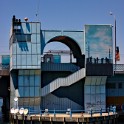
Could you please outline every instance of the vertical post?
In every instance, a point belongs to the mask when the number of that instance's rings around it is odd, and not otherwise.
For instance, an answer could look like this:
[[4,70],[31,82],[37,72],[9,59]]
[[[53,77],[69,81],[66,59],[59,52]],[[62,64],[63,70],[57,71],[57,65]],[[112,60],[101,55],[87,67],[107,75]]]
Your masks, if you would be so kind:
[[100,116],[102,116],[102,107],[100,110]]
[[115,69],[114,73],[115,75],[116,67],[116,19],[115,15],[111,12],[110,11],[110,15],[113,15],[114,19],[114,33],[115,37],[114,35],[115,48]]
[[108,115],[109,117],[109,106],[107,109]]
[[91,111],[91,118],[92,116],[93,112],[92,114],[92,108]]
[[110,59],[110,47],[109,50],[109,62],[111,62]]
[[54,110],[54,117],[56,117],[55,108]]
[[116,70],[116,19],[114,15],[115,27],[115,72]]
[[72,112],[70,108],[70,119],[72,119]]

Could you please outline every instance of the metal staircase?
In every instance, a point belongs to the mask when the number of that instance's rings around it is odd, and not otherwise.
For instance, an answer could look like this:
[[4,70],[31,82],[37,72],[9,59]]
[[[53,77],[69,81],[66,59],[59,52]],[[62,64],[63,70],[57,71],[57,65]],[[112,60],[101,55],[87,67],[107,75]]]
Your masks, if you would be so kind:
[[48,94],[52,92],[60,87],[65,86],[63,87],[71,85],[84,78],[85,76],[85,68],[83,68],[70,75],[64,78],[58,78],[47,85],[41,89],[41,96],[46,96]]

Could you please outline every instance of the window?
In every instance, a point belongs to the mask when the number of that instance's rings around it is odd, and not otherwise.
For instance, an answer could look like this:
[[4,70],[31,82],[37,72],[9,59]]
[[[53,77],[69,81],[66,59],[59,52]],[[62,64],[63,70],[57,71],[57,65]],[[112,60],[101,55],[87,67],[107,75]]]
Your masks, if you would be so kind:
[[118,83],[118,88],[121,89],[122,89],[122,83]]
[[116,88],[116,84],[114,83],[107,83],[106,86],[107,89],[115,89]]
[[16,34],[14,38],[16,39],[13,41],[20,42],[31,42],[31,34]]
[[47,62],[51,62],[51,58],[49,58],[51,57],[47,58]]

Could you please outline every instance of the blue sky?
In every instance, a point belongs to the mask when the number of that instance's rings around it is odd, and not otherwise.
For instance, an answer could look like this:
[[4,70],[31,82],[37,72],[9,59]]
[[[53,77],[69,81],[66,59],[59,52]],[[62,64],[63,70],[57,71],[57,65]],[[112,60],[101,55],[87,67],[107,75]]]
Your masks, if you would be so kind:
[[[124,37],[124,9],[123,4],[124,6],[124,0],[0,0],[0,50],[0,54],[5,54],[9,53],[9,33],[11,25],[11,20],[13,15],[16,15],[16,17],[21,19],[22,21],[25,17],[29,17],[29,21],[35,21],[37,20],[41,22],[41,28],[44,29],[75,30],[84,30],[84,25],[87,24],[114,24],[114,20],[113,16],[110,16],[109,13],[111,11],[115,14],[117,22],[117,45],[120,47],[121,61],[117,63],[124,63],[124,51],[123,47]],[[37,18],[36,14],[38,14]]]

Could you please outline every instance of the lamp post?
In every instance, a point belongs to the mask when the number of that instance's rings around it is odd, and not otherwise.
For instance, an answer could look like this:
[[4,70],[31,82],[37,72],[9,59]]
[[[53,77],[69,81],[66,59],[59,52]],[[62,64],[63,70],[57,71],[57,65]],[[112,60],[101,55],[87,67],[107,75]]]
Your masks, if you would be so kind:
[[115,72],[116,70],[116,19],[115,15],[111,12],[110,11],[110,16],[111,14],[114,18],[114,35],[115,47]]
[[[115,40],[114,38],[115,44],[115,68],[114,75],[116,71],[116,19],[115,15],[111,12],[110,11],[110,16],[111,14],[114,18],[114,36]],[[115,102],[116,104],[118,102],[116,97]]]

